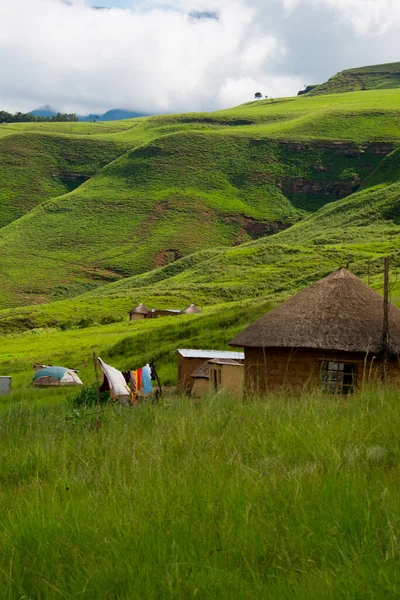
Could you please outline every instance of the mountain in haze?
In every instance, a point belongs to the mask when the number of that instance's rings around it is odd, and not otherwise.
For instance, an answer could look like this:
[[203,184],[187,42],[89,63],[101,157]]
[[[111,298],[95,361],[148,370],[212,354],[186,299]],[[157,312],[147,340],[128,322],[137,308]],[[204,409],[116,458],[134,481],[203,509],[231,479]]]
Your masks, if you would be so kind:
[[[112,109],[102,114],[78,115],[78,121],[110,121],[128,119],[136,118],[144,116],[149,116],[148,114],[122,109]],[[57,115],[60,111],[47,104],[30,111],[28,114],[38,117],[48,117],[50,118]]]
[[28,113],[29,114],[36,117],[48,117],[50,118],[57,115],[59,111],[50,106],[50,105],[46,104],[33,110]]
[[101,121],[111,121],[129,119],[136,118],[144,116],[150,116],[147,114],[133,111],[122,109],[112,109],[103,114],[92,114],[85,116],[78,115],[79,121],[92,121],[96,120]]
[[149,116],[148,114],[132,111],[121,109],[112,109],[103,114],[101,120],[107,121],[112,120],[118,120],[136,118],[145,116]]

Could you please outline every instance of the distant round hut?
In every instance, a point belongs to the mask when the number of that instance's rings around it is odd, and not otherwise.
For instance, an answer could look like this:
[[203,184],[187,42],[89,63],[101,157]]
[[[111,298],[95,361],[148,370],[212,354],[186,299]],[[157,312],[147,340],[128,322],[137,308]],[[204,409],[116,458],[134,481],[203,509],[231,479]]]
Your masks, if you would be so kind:
[[245,348],[245,393],[265,394],[274,389],[321,389],[325,392],[346,394],[358,387],[363,381],[371,377],[381,379],[384,365],[389,381],[400,381],[400,309],[389,303],[389,337],[384,334],[384,302],[382,297],[346,269],[340,268],[324,279],[315,283],[273,309],[240,333],[229,344]]
[[131,321],[143,319],[148,317],[150,311],[146,306],[141,303],[139,305],[134,308],[129,312],[130,318]]
[[49,387],[70,386],[83,385],[75,370],[57,366],[45,366],[42,368],[37,369],[32,382],[33,385],[39,387]]
[[194,304],[190,304],[190,305],[181,311],[181,314],[196,314],[201,313],[201,310]]

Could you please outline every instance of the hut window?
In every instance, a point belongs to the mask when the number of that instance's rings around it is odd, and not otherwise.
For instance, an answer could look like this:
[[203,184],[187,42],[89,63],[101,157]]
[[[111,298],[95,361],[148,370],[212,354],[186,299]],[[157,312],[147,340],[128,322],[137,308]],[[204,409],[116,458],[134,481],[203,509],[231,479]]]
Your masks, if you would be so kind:
[[321,380],[322,390],[327,393],[347,394],[353,392],[355,388],[356,378],[356,364],[352,363],[347,363],[332,361],[323,361],[321,367]]

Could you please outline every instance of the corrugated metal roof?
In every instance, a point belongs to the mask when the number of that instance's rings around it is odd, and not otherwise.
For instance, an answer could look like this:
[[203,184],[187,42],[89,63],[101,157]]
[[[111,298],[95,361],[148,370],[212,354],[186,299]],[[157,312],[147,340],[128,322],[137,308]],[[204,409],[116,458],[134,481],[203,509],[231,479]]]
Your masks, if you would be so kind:
[[236,359],[237,360],[216,358],[209,361],[208,360],[208,364],[224,365],[239,366],[243,367],[244,365],[243,361]]
[[224,351],[213,350],[191,349],[179,349],[177,350],[184,358],[193,358],[216,359],[218,358],[223,359],[229,359],[244,360],[244,352]]

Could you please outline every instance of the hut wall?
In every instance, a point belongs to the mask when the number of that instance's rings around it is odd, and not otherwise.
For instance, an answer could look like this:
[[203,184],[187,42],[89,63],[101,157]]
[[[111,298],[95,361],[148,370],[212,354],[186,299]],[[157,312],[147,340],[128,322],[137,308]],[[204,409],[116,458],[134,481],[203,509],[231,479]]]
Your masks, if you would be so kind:
[[197,377],[193,379],[193,383],[191,391],[191,396],[194,397],[202,397],[208,394],[210,389],[209,384],[209,379]]
[[[311,391],[320,389],[320,375],[321,363],[325,360],[349,363],[357,364],[356,386],[360,385],[363,380],[379,380],[382,376],[382,362],[370,357],[365,358],[365,354],[346,352],[330,352],[308,349],[303,349],[245,348],[245,394],[265,395],[268,391],[281,390],[300,390],[305,389]],[[388,362],[388,378],[391,383],[400,382],[400,364],[398,360]]]
[[243,365],[221,364],[210,365],[210,366],[210,371],[209,388],[211,392],[219,391],[223,391],[233,396],[238,398],[242,397],[243,390],[244,370]]
[[194,380],[191,375],[199,367],[204,364],[205,360],[204,358],[186,358],[179,354],[178,355],[178,365],[177,384],[177,388],[179,392],[185,392],[190,394],[193,386]]
[[156,318],[164,316],[177,316],[181,313],[165,309],[155,309],[151,316],[154,318]]
[[135,321],[144,319],[146,316],[145,314],[137,313],[131,313],[130,316],[130,321]]
[[235,366],[226,364],[227,365],[222,365],[222,384],[224,389],[234,397],[241,398],[243,393],[244,375],[244,365],[239,365]]

